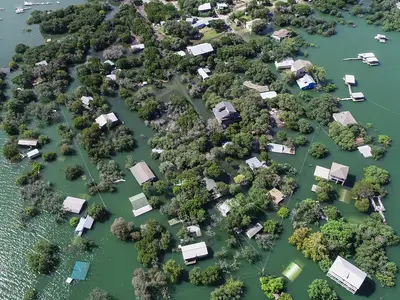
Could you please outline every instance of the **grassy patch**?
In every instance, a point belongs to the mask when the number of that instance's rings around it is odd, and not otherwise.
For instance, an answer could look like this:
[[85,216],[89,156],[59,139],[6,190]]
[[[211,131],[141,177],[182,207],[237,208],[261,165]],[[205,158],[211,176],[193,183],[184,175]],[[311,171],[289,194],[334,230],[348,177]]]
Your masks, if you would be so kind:
[[224,33],[225,32],[217,33],[215,29],[209,28],[205,28],[201,30],[200,31],[203,35],[202,41],[209,40],[211,40],[219,37],[223,35]]

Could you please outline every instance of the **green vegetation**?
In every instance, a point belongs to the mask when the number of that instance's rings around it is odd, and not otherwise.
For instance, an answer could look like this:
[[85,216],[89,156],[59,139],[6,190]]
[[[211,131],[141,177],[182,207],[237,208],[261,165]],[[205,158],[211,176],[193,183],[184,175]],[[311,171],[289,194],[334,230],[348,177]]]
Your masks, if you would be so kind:
[[171,283],[175,283],[179,281],[181,276],[184,269],[182,266],[178,265],[176,261],[171,259],[170,258],[163,266],[163,270],[166,275]]
[[108,293],[105,291],[98,288],[94,288],[90,293],[87,299],[88,300],[112,300],[112,296]]
[[31,288],[32,289],[28,289],[24,294],[24,296],[23,300],[38,300],[39,298],[38,292],[35,289]]
[[168,285],[167,278],[161,270],[157,268],[151,268],[146,271],[142,268],[137,268],[134,272],[132,283],[135,291],[135,295],[137,299],[147,299],[168,298]]
[[310,146],[309,151],[309,153],[312,157],[320,159],[326,157],[329,153],[328,148],[327,150],[326,146],[321,143],[317,142],[315,142]]
[[52,273],[57,267],[59,263],[60,258],[59,257],[59,247],[52,243],[45,240],[41,240],[34,245],[33,251],[28,253],[27,256],[28,265],[29,269],[36,273],[48,275]]
[[331,288],[326,280],[316,279],[308,286],[308,290],[307,290],[309,297],[309,299],[314,300],[335,300],[339,299],[336,293],[333,288]]
[[277,215],[281,218],[288,218],[289,214],[289,209],[287,207],[283,206],[282,207],[281,206],[277,212]]
[[134,229],[134,225],[132,221],[127,223],[122,217],[118,217],[120,218],[115,219],[110,229],[111,233],[119,239],[123,241],[125,241],[129,240]]
[[78,224],[80,219],[78,218],[80,217],[72,217],[69,221],[69,222],[72,227],[76,227]]
[[70,165],[66,167],[65,171],[65,175],[66,179],[71,181],[74,180],[75,180],[84,174],[84,171],[82,167],[78,165]]
[[92,203],[88,208],[87,213],[96,221],[102,222],[108,219],[110,213],[107,210],[103,205],[96,203]]
[[44,161],[49,162],[55,161],[57,158],[57,154],[54,152],[49,152],[44,154],[43,153],[42,157]]
[[269,276],[265,277],[260,277],[261,288],[267,297],[271,299],[275,299],[273,294],[278,294],[283,290],[284,284],[283,277],[278,277]]
[[244,284],[242,281],[238,280],[234,280],[233,278],[229,278],[225,283],[225,284],[215,289],[211,294],[210,299],[213,300],[227,300],[239,297],[243,292],[244,288]]

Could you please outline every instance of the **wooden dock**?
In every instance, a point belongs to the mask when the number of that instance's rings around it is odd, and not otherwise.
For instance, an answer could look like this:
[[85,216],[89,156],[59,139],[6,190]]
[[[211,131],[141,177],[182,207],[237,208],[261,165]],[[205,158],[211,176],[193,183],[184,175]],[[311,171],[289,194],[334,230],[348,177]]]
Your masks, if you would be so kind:
[[362,58],[357,57],[355,58],[344,58],[343,61],[347,61],[358,60],[362,60]]

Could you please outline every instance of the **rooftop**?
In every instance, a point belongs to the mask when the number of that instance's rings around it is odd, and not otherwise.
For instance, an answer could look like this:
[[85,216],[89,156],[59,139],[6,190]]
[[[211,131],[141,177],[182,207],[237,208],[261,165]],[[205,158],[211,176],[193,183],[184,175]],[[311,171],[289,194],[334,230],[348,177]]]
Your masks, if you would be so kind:
[[260,223],[256,223],[255,225],[246,231],[246,234],[249,239],[253,238],[257,233],[261,231],[263,227]]
[[344,165],[343,165],[333,162],[330,171],[330,176],[346,180],[349,171],[349,167]]
[[135,217],[139,216],[152,210],[153,209],[151,205],[149,203],[144,193],[140,193],[136,195],[129,198],[130,201],[133,207],[133,210],[132,210]]
[[234,199],[228,199],[221,203],[217,204],[216,208],[219,210],[222,216],[226,217],[229,212],[231,209],[230,203],[231,204],[233,200]]
[[216,184],[216,183],[213,179],[205,177],[203,179],[206,185],[206,189],[209,191],[211,191],[217,187]]
[[281,29],[277,31],[275,31],[272,35],[272,36],[280,38],[280,39],[283,38],[290,36],[290,32],[286,29]]
[[72,273],[71,278],[75,280],[86,280],[87,275],[90,265],[90,263],[86,262],[77,261],[74,266],[73,269]]
[[112,113],[104,114],[103,114],[96,118],[95,121],[99,126],[101,128],[107,124],[108,122],[113,123],[117,122],[118,120],[118,119],[115,114],[111,112]]
[[145,45],[143,44],[133,44],[135,45],[131,45],[131,49],[135,51],[137,51],[145,49]]
[[36,147],[38,144],[38,140],[34,139],[20,139],[22,140],[18,140],[18,144],[19,146]]
[[324,179],[329,180],[329,177],[330,169],[322,167],[317,165],[314,172],[314,176],[317,177]]
[[270,143],[268,145],[268,151],[276,153],[288,154],[293,155],[295,154],[295,148],[293,147],[288,147],[284,145],[280,144]]
[[363,145],[365,146],[361,146],[357,148],[360,153],[365,157],[363,158],[367,158],[372,157],[372,150],[370,146],[368,145]]
[[199,68],[197,71],[198,73],[202,78],[204,80],[210,77],[208,74],[209,72],[210,74],[210,70],[207,68]]
[[277,95],[278,94],[274,91],[268,91],[270,92],[266,92],[260,93],[261,98],[264,99],[268,99],[275,98]]
[[94,222],[94,220],[91,216],[87,216],[86,218],[81,217],[79,222],[75,229],[75,232],[82,233],[83,233],[84,229],[91,229],[92,226]]
[[338,122],[343,126],[345,126],[353,124],[357,124],[357,122],[349,111],[343,111],[345,112],[335,113],[333,115],[333,119]]
[[192,226],[188,226],[187,229],[190,233],[195,233],[196,235],[196,237],[198,237],[202,236],[201,230],[199,226],[195,225],[190,225]]
[[353,92],[352,94],[351,92],[351,97],[357,99],[363,99],[365,98],[363,93],[361,92]]
[[353,75],[345,75],[344,79],[345,83],[350,84],[355,84],[355,76]]
[[216,118],[220,121],[228,117],[233,114],[237,113],[236,109],[234,107],[231,102],[225,101],[219,103],[213,108],[213,112]]
[[288,57],[281,61],[275,61],[275,65],[277,69],[290,69],[291,67],[294,62],[294,60],[292,58]]
[[87,200],[79,198],[68,196],[67,196],[63,203],[63,210],[70,212],[79,214],[82,209],[83,206],[86,201]]
[[248,166],[253,170],[261,167],[266,167],[264,163],[262,163],[257,157],[253,157],[249,159],[248,159],[245,161]]
[[303,70],[308,67],[313,65],[312,64],[310,61],[306,60],[299,59],[295,61],[294,61],[291,67],[291,70],[294,71]]
[[355,266],[340,256],[338,256],[334,262],[329,270],[327,276],[332,275],[337,278],[338,276],[340,280],[339,284],[344,285],[340,282],[348,283],[357,290],[360,288],[366,277],[368,273],[366,273]]
[[38,149],[34,149],[28,152],[27,153],[28,158],[32,159],[38,157],[40,155],[40,151]]
[[42,61],[35,63],[35,66],[47,66],[48,64],[46,60],[42,60]]
[[208,252],[207,247],[205,242],[201,242],[193,244],[187,245],[181,247],[183,258],[185,261],[203,257],[208,255]]
[[245,86],[248,88],[255,90],[260,93],[268,92],[269,91],[269,87],[265,85],[265,86],[255,84],[249,81],[244,81],[243,84]]
[[107,79],[115,81],[117,78],[115,74],[108,74],[110,75],[106,75],[106,77]]
[[198,11],[202,11],[211,10],[211,3],[205,3],[198,6]]
[[83,96],[81,97],[81,101],[85,106],[89,106],[90,101],[94,100],[93,99],[93,97],[89,96]]
[[114,64],[115,63],[111,61],[111,60],[107,60],[103,62],[106,63],[112,66],[116,65]]
[[195,46],[189,46],[187,47],[187,51],[194,56],[196,56],[209,53],[215,51],[210,43],[203,43]]
[[134,166],[129,169],[139,184],[140,185],[141,185],[146,182],[154,180],[156,177],[154,174],[145,162],[139,162]]
[[313,78],[310,75],[306,74],[304,76],[300,78],[296,81],[298,85],[301,89],[310,88],[314,87],[315,86],[315,82]]
[[276,204],[279,204],[282,200],[283,202],[284,197],[283,193],[279,190],[275,188],[274,188],[269,191],[269,195],[273,198],[273,202]]

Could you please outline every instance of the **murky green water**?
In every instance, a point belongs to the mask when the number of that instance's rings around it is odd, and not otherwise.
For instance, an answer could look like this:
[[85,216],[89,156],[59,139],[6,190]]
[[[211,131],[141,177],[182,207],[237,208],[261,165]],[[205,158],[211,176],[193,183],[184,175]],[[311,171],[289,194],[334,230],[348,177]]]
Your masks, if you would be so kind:
[[[128,197],[136,194],[141,190],[130,173],[126,173],[126,182],[119,185],[115,194],[102,194],[102,200],[97,196],[92,196],[88,202],[103,201],[113,214],[111,221],[102,224],[98,223],[86,234],[87,238],[95,240],[100,247],[92,253],[84,256],[74,253],[68,246],[74,234],[69,224],[56,225],[52,217],[43,215],[33,221],[27,230],[20,230],[16,216],[21,207],[19,193],[14,183],[17,175],[27,167],[25,162],[20,165],[11,165],[0,156],[1,169],[0,176],[1,189],[0,194],[0,299],[11,300],[21,300],[25,288],[35,286],[41,291],[43,300],[71,299],[84,300],[91,289],[99,287],[111,293],[118,299],[134,299],[131,281],[134,269],[138,267],[136,251],[133,244],[118,242],[108,231],[114,217],[121,216],[139,225],[152,216],[167,226],[166,219],[156,210],[133,220],[130,203]],[[343,110],[350,110],[359,123],[372,123],[374,132],[387,134],[393,138],[393,145],[384,159],[378,162],[363,158],[359,152],[350,153],[339,151],[323,130],[319,130],[308,138],[326,144],[331,152],[330,157],[318,164],[329,166],[333,160],[350,166],[350,173],[359,179],[363,168],[372,163],[388,169],[392,176],[392,184],[388,185],[389,195],[384,201],[388,223],[400,232],[400,221],[396,218],[400,205],[396,196],[400,194],[400,187],[397,183],[400,178],[398,153],[399,149],[400,99],[398,95],[399,79],[397,75],[399,67],[398,52],[400,41],[400,33],[388,33],[392,40],[385,44],[380,44],[373,38],[380,29],[365,25],[364,20],[357,20],[357,28],[338,26],[338,36],[327,38],[306,35],[306,39],[319,47],[307,50],[311,62],[326,68],[328,78],[333,80],[339,87],[336,96],[347,97],[349,93],[342,80],[344,74],[354,74],[358,82],[355,91],[362,91],[367,98],[365,103],[343,103]],[[285,230],[273,253],[259,252],[263,256],[261,261],[254,265],[242,264],[240,271],[233,275],[240,277],[246,284],[246,299],[256,299],[265,297],[259,288],[258,275],[263,268],[269,273],[279,274],[293,261],[303,269],[294,281],[287,284],[288,291],[297,299],[306,299],[306,287],[313,279],[325,277],[316,264],[306,259],[286,242],[292,230],[289,220],[284,222]],[[44,39],[34,25],[31,33],[23,32],[28,14],[16,15],[13,8],[21,3],[14,0],[1,0],[0,6],[5,8],[0,14],[4,20],[0,22],[0,66],[7,64],[11,58],[14,46],[21,42],[32,45],[41,44]],[[25,255],[42,236],[58,243],[62,249],[62,262],[56,273],[50,277],[35,276],[26,269]],[[53,182],[56,188],[66,195],[81,196],[87,192],[83,181],[69,182],[64,179],[63,167],[73,163],[88,165],[87,178],[99,178],[95,166],[89,162],[84,150],[81,155],[59,160],[45,168],[43,175],[44,179]],[[308,197],[312,197],[311,186],[314,182],[312,174],[317,161],[306,155],[306,148],[297,149],[295,157],[270,154],[274,159],[292,164],[301,172],[298,180],[300,188],[287,203],[291,208],[296,202]],[[134,130],[139,146],[132,154],[136,160],[144,160],[157,172],[157,162],[149,159],[150,150],[146,139],[139,139],[140,134],[150,137],[152,133],[135,114],[127,111],[123,102],[117,98],[110,98],[113,109],[127,125]],[[190,296],[193,300],[208,299],[211,289],[184,283],[174,287],[172,293],[173,299],[186,299]],[[91,262],[88,280],[71,286],[64,281],[70,274],[73,264],[78,259]],[[353,57],[362,52],[374,52],[382,64],[378,67],[370,67],[358,61],[346,62],[341,60],[346,57]],[[383,289],[377,286],[371,299],[396,299],[400,287]],[[350,220],[362,222],[362,215],[354,210],[354,206],[338,201],[337,206]],[[203,237],[215,253],[222,247],[225,236],[217,234],[215,238]],[[53,142],[43,150],[57,150],[57,134],[54,127],[45,129],[44,133],[53,138]],[[399,246],[389,249],[389,258],[400,266]],[[342,299],[354,297],[342,288],[335,285],[336,290]],[[78,0],[64,1],[59,5],[55,4],[47,8],[55,8],[82,2]],[[182,92],[183,87],[175,80],[171,92]],[[194,99],[194,104],[198,112],[206,111],[201,102]],[[124,168],[126,154],[114,158]],[[166,258],[173,257],[182,264],[181,254],[171,253]],[[198,264],[203,267],[213,263],[211,258]],[[167,228],[174,234],[179,226]],[[1,132],[0,139],[4,144],[5,135]],[[242,246],[250,242],[246,239],[242,239]],[[69,117],[65,110],[67,121]]]

